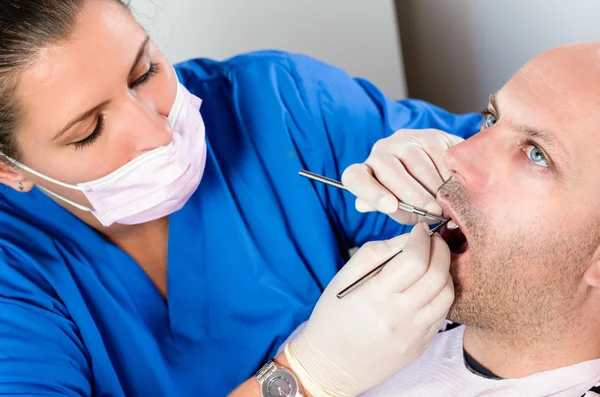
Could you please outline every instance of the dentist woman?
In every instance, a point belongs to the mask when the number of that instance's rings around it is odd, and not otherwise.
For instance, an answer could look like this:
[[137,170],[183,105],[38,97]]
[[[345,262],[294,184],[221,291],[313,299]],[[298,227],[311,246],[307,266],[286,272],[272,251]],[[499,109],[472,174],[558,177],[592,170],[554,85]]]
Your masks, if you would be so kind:
[[[396,197],[439,214],[434,195],[446,174],[441,164],[442,151],[479,130],[480,115],[454,115],[418,100],[392,102],[372,85],[308,57],[277,52],[245,54],[223,62],[197,58],[173,68],[135,20],[125,4],[117,0],[1,0],[0,5],[0,199],[0,394],[14,396],[202,396],[357,395],[392,375],[422,352],[441,324],[453,298],[448,248],[438,235],[429,239],[425,224],[410,229],[398,223],[415,224],[418,220],[396,212],[397,201],[388,199],[377,208],[389,214],[356,212],[355,197],[296,177],[302,167],[338,179],[347,167],[364,161],[377,141],[376,150],[390,150],[386,161],[363,168],[365,179],[349,178],[348,187],[369,186],[370,174],[385,180],[386,170],[404,168]],[[404,247],[406,252],[369,283],[342,301],[334,297],[337,290]],[[306,331],[275,358],[278,347],[298,324],[311,317]],[[364,211],[380,191],[367,189],[356,205]],[[364,246],[336,276],[349,257],[348,250],[374,240]],[[406,272],[412,268],[417,276],[406,286]],[[431,129],[419,133],[400,129]]]

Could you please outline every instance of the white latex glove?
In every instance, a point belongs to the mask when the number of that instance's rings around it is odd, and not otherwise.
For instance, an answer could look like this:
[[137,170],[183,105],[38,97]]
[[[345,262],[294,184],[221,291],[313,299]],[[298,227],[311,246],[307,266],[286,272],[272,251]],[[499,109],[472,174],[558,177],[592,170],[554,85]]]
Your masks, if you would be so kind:
[[442,215],[442,210],[435,199],[436,191],[451,175],[443,163],[443,154],[449,148],[463,141],[460,137],[433,129],[423,130],[400,130],[388,137],[380,140],[375,144],[370,155],[364,163],[353,164],[344,171],[342,181],[345,187],[357,197],[356,207],[359,212],[379,211],[388,214],[396,221],[403,224],[413,224],[420,222],[436,223],[436,221],[398,210],[398,199],[405,203],[424,209],[435,215]]
[[[330,396],[342,397],[355,396],[386,380],[421,355],[440,329],[454,298],[453,284],[449,273],[450,251],[444,240],[437,234],[429,238],[429,228],[422,223],[415,226],[412,232],[387,241],[368,243],[359,250],[328,286],[316,306],[305,328],[296,339],[286,346],[286,354],[292,370],[296,373],[305,389],[315,397]],[[398,252],[404,247],[403,251],[376,276],[340,300],[335,294],[357,279]]]

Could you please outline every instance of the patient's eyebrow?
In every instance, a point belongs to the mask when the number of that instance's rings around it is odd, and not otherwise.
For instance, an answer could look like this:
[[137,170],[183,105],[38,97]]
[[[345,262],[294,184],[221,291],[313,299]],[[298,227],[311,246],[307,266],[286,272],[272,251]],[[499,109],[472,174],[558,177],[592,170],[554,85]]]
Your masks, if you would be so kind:
[[557,141],[552,133],[548,131],[544,131],[531,126],[523,125],[513,125],[514,130],[521,134],[526,136],[532,140],[541,141],[547,146],[545,147],[551,148],[555,150],[558,149]]
[[494,93],[490,95],[489,99],[489,103],[490,103],[493,110],[495,110],[498,114],[499,115],[498,103],[497,102],[497,97],[496,93]]
[[[566,148],[552,131],[540,129],[530,125],[520,124],[512,124],[513,130],[533,141],[538,142],[542,145],[542,149],[546,150],[550,156],[559,160],[559,168],[563,167],[569,169],[570,167],[570,160],[571,158]],[[500,118],[500,108],[503,104],[499,100],[496,93],[490,95],[489,100],[491,106],[496,113],[497,117]]]
[[513,125],[513,129],[534,142],[540,142],[542,149],[547,151],[550,156],[554,158],[554,163],[557,164],[559,169],[563,168],[567,170],[572,170],[570,162],[571,157],[565,147],[555,136],[552,132],[541,130],[531,126],[523,125]]

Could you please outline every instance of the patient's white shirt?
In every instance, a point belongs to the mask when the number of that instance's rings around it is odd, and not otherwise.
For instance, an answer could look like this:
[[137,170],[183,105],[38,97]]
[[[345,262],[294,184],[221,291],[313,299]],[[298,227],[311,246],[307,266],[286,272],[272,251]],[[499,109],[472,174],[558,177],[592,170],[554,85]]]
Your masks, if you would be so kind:
[[[600,382],[600,359],[593,360],[554,370],[538,373],[521,379],[489,379],[470,371],[465,363],[463,345],[464,325],[453,329],[439,333],[425,352],[415,361],[384,383],[361,395],[361,397],[390,397],[395,396],[428,397],[563,397],[600,396],[593,392],[587,392]],[[304,327],[304,323],[287,340],[292,340]]]
[[405,396],[442,397],[454,396],[459,397],[489,396],[500,397],[528,397],[541,396],[581,397],[591,388],[600,381],[600,359],[580,363],[572,366],[539,373],[521,379],[489,379],[470,371],[465,363],[463,345],[464,325],[451,330],[439,333],[424,354],[414,362],[390,379],[374,389],[363,394],[363,397]]

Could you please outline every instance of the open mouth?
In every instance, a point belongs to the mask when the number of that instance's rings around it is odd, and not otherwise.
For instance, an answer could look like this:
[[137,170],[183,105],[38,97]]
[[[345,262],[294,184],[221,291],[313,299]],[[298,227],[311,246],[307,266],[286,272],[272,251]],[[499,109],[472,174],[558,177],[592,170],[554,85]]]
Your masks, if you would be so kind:
[[[440,231],[441,237],[446,241],[453,256],[461,255],[468,251],[470,247],[468,239],[463,231],[461,230],[464,226],[456,216],[449,204],[446,200],[442,199],[438,201],[442,209],[444,217],[453,219],[452,220],[451,224],[458,227],[450,228],[446,224]],[[466,234],[469,235],[469,231],[465,229]]]
[[456,227],[455,229],[450,229],[445,225],[440,232],[441,237],[445,240],[449,247],[450,251],[454,254],[459,255],[464,253],[468,250],[469,246],[468,240],[460,229],[460,227]]

